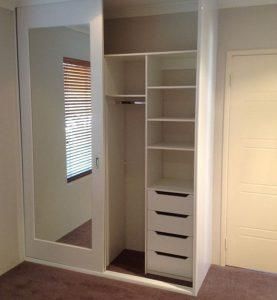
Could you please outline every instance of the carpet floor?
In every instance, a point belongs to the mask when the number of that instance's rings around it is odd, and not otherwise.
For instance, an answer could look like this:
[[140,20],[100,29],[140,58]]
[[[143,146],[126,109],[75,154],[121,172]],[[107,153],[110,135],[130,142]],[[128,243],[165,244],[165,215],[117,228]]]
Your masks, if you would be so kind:
[[58,240],[56,241],[60,243],[72,245],[87,248],[91,248],[92,246],[92,222],[93,221],[89,220],[77,228],[67,234]]
[[194,299],[203,300],[277,300],[277,275],[275,275],[252,271],[237,268],[212,266],[209,272],[197,298],[156,289],[88,275],[40,265],[26,262],[24,262],[12,270],[0,277],[0,299],[3,300],[92,300],[146,300],[150,299],[163,300],[190,300]]

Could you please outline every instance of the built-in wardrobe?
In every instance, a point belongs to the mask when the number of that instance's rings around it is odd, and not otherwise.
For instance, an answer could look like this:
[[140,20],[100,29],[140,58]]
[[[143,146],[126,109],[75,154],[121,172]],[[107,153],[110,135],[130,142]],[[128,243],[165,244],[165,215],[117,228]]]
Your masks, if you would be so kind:
[[[24,1],[17,10],[17,21],[21,119],[24,201],[25,260],[47,264],[102,276],[110,278],[193,295],[197,295],[211,264],[211,220],[213,161],[213,133],[217,22],[216,0],[131,0],[85,0],[55,1],[39,3]],[[82,239],[85,234],[87,243],[76,243],[76,239]],[[74,176],[69,176],[73,170]]]
[[[197,272],[206,272],[210,258],[210,237],[212,168],[211,167],[212,156],[213,81],[214,55],[213,32],[213,16],[209,14],[210,20],[205,19],[211,11],[204,1],[197,6],[194,1],[194,9],[178,12],[174,10],[170,13],[165,12],[143,16],[107,17],[104,21],[104,87],[106,112],[107,180],[108,191],[107,200],[107,270],[149,278],[194,288],[194,278]],[[206,261],[207,265],[198,265],[201,261]]]

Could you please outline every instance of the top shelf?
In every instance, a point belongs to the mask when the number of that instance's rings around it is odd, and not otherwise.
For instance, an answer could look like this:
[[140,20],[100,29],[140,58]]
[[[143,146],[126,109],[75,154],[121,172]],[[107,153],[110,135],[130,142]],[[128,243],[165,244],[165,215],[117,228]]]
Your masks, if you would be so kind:
[[181,51],[174,51],[154,52],[136,53],[132,53],[112,54],[105,54],[104,57],[108,59],[110,58],[113,59],[117,59],[123,61],[132,61],[142,60],[147,56],[157,56],[155,57],[170,55],[170,56],[177,55],[175,56],[184,55],[190,57],[194,56],[197,54],[197,50],[183,50]]

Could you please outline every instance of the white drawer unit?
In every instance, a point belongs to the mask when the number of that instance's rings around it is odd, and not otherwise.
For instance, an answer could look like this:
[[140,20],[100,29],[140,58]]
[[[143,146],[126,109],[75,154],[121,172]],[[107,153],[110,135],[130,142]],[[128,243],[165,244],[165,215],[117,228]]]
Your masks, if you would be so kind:
[[155,231],[163,232],[167,233],[183,235],[188,236],[193,236],[193,217],[184,215],[168,213],[159,211],[148,211],[148,230]]
[[193,238],[191,237],[184,236],[173,234],[166,233],[162,232],[152,231],[148,231],[148,249],[154,251],[158,251],[167,253],[172,254],[179,255],[183,256],[192,257],[193,253]]
[[193,195],[191,194],[187,194],[167,192],[152,190],[148,190],[148,209],[150,210],[170,212],[174,213],[192,215],[193,213]]
[[179,256],[175,256],[168,254],[156,251],[148,251],[147,253],[148,269],[149,273],[151,273],[151,271],[160,273],[164,273],[165,275],[170,277],[170,275],[187,278],[187,279],[191,279],[192,277],[192,266],[193,266],[191,257],[189,258]]

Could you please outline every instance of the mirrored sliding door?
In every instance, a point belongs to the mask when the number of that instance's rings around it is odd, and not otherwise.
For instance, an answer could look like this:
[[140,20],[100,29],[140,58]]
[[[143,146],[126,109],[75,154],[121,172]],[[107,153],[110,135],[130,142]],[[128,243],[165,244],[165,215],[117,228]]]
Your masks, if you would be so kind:
[[18,26],[19,38],[18,42],[20,77],[20,93],[22,113],[22,129],[24,188],[26,247],[26,256],[32,258],[93,270],[103,271],[104,261],[104,200],[105,194],[103,181],[104,167],[102,163],[103,148],[102,55],[102,1],[79,1],[24,7],[19,9],[18,18]]

